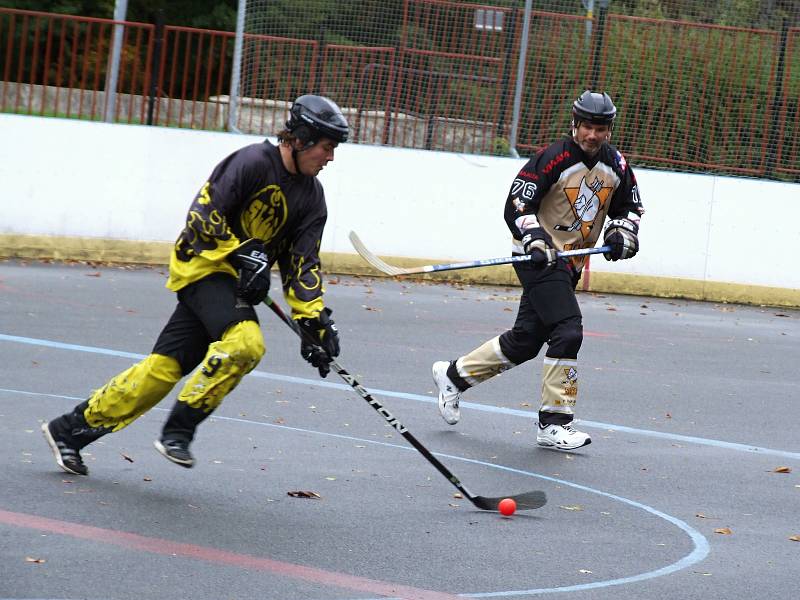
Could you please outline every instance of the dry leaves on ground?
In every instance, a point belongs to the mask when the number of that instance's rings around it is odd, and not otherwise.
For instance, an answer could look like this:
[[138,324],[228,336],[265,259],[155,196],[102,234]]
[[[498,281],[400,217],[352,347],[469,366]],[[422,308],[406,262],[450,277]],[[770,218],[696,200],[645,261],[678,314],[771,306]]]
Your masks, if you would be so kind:
[[291,491],[287,492],[288,497],[302,498],[319,499],[322,497],[319,493],[312,491]]

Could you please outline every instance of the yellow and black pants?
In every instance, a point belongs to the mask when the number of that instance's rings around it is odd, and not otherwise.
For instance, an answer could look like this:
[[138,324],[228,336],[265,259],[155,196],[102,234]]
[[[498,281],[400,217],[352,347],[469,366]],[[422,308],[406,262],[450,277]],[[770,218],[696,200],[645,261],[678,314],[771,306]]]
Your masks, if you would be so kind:
[[51,426],[58,437],[78,449],[107,433],[120,430],[160,402],[185,375],[191,374],[178,395],[177,400],[163,428],[162,439],[183,439],[191,442],[197,427],[259,362],[266,350],[254,307],[236,297],[236,280],[227,274],[215,274],[189,285],[178,292],[178,305],[161,333],[151,353],[145,359],[113,377],[102,387],[94,391],[88,399],[54,421]]

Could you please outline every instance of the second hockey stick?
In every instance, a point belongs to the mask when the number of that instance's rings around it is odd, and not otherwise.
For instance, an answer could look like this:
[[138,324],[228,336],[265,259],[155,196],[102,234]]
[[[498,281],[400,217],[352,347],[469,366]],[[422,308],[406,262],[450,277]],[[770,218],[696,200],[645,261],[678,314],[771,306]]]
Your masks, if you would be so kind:
[[[545,492],[536,490],[514,495],[493,497],[477,496],[471,493],[452,472],[409,432],[407,428],[381,404],[369,394],[367,390],[335,360],[331,360],[330,367],[345,381],[396,430],[429,462],[476,507],[483,510],[497,511],[500,500],[510,498],[515,501],[518,510],[528,510],[540,508],[545,505],[547,501]],[[264,301],[273,312],[301,338],[310,343],[314,342],[307,339],[296,322],[286,315],[282,309],[268,296]]]
[[[355,232],[351,230],[349,237],[353,246],[362,258],[378,270],[386,274],[394,276],[437,272],[442,271],[472,268],[530,261],[530,255],[521,255],[505,257],[482,259],[471,261],[451,263],[446,263],[406,268],[390,265],[368,250]],[[566,258],[570,257],[604,253],[611,250],[610,246],[603,246],[599,247],[561,251],[557,253],[558,257]]]

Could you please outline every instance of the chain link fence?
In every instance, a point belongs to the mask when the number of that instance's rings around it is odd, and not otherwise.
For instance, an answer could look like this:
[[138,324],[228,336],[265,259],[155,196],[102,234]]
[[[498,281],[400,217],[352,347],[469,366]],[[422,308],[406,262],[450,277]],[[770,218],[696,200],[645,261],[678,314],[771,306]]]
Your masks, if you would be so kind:
[[[447,0],[365,0],[345,3],[328,0],[247,0],[237,93],[231,98],[231,70],[236,42],[235,33],[153,24],[126,24],[115,114],[116,121],[200,128],[227,128],[264,135],[280,130],[292,98],[309,91],[329,95],[341,105],[353,125],[353,142],[481,154],[530,154],[567,131],[571,101],[586,88],[609,91],[620,111],[614,141],[636,165],[676,170],[710,172],[800,181],[797,115],[800,108],[800,3],[775,0],[611,0],[498,0],[490,4]],[[0,9],[0,111],[102,119],[113,21],[49,15]]]

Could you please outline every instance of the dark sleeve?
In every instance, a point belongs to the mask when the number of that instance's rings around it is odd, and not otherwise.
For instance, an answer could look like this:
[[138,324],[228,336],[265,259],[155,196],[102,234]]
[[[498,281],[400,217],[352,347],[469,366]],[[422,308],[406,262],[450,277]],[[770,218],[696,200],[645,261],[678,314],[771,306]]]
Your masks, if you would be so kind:
[[184,227],[176,244],[176,253],[179,259],[188,260],[193,256],[201,256],[215,262],[222,260],[242,242],[232,231],[229,220],[242,205],[249,191],[254,185],[254,172],[253,153],[246,148],[229,156],[216,167],[207,181],[196,195],[189,209]]
[[632,168],[627,163],[624,157],[618,150],[614,150],[614,168],[620,176],[621,182],[614,194],[609,209],[608,217],[612,219],[626,217],[632,212],[640,217],[645,213],[642,203],[636,178]]
[[291,308],[293,318],[315,318],[324,307],[321,266],[319,255],[321,240],[327,218],[327,212],[323,193],[320,188],[315,191],[316,197],[309,210],[305,211],[291,236],[288,251],[279,257],[278,262],[282,277],[284,294],[287,303]]
[[539,226],[537,216],[541,201],[553,185],[555,175],[561,171],[554,168],[553,160],[560,155],[559,150],[560,144],[554,144],[539,153],[528,161],[519,172],[513,181],[506,200],[504,212],[504,218],[514,238],[521,239],[523,230]]

